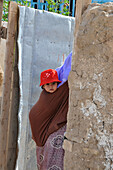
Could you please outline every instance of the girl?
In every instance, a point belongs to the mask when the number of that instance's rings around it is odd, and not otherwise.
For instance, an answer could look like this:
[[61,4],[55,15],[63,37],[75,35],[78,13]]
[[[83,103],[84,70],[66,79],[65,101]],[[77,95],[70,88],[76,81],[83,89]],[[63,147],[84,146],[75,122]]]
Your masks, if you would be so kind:
[[38,101],[33,107],[30,112],[29,116],[31,127],[33,140],[35,141],[37,146],[36,150],[37,156],[37,165],[39,170],[63,170],[63,165],[64,151],[62,147],[63,142],[64,138],[64,133],[66,130],[67,115],[68,109],[68,104],[69,92],[68,83],[67,81],[69,73],[71,69],[71,59],[72,53],[70,53],[68,57],[66,59],[63,65],[55,70],[51,69],[46,70],[41,73],[40,80],[41,80],[40,85],[41,86],[43,90]]

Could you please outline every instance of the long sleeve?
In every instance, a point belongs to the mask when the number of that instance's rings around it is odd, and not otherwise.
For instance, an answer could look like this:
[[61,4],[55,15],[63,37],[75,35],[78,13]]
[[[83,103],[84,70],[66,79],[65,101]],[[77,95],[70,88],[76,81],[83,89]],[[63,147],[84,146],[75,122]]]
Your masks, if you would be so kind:
[[64,62],[64,64],[60,67],[56,68],[56,72],[57,70],[59,80],[62,81],[58,86],[58,87],[62,85],[62,84],[68,80],[68,77],[71,70],[71,66],[72,56],[72,51],[67,57]]

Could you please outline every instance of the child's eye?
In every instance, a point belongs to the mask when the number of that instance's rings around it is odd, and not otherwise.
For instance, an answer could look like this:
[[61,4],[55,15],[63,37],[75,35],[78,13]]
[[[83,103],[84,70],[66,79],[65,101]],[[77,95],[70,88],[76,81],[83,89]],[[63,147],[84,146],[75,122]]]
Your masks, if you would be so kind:
[[49,85],[49,83],[45,84],[48,85]]
[[57,83],[55,82],[52,83],[53,85]]

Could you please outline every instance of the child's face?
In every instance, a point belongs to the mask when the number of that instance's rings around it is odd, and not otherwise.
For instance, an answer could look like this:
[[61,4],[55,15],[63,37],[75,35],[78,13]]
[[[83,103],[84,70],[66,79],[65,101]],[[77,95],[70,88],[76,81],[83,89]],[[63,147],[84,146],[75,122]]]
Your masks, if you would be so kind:
[[47,92],[52,93],[56,91],[57,87],[57,82],[51,82],[53,83],[48,83],[44,85],[43,86],[43,90],[44,88]]

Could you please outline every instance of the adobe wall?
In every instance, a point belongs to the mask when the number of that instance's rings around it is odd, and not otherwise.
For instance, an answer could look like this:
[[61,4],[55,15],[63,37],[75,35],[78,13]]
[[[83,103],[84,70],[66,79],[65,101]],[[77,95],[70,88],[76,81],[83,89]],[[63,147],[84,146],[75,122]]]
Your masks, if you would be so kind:
[[[0,97],[2,94],[2,88],[3,78],[4,64],[5,53],[6,47],[6,40],[5,39],[1,39],[0,46]],[[7,27],[7,22],[2,22],[2,25],[5,27]]]
[[70,101],[68,116],[67,130],[66,134],[67,140],[64,141],[65,156],[64,165],[66,170],[108,170],[113,169],[113,3],[107,3],[102,5],[97,4],[93,4],[89,5],[87,9],[83,13],[81,22],[77,38],[77,49],[76,54],[73,48],[73,53],[72,70],[69,77]]

